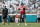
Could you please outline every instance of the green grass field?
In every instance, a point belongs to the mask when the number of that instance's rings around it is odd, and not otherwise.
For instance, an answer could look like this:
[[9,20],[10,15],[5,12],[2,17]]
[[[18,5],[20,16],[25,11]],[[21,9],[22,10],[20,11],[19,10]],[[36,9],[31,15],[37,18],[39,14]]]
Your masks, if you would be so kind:
[[8,26],[7,23],[4,25],[1,23],[0,22],[0,27],[40,27],[40,23],[27,23],[27,26],[25,26],[25,23],[21,23],[19,26],[15,23],[10,23]]

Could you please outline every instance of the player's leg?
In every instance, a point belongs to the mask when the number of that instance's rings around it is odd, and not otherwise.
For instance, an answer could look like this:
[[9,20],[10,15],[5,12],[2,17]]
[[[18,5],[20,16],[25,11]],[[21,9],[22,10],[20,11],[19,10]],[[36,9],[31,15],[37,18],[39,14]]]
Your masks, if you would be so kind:
[[26,24],[26,20],[25,18],[25,22]]
[[18,25],[19,25],[18,20],[19,19],[15,17],[15,21],[17,24]]
[[24,17],[22,13],[22,22],[24,22]]
[[39,23],[40,21],[40,16],[39,18]]
[[26,15],[24,14],[23,16],[25,21],[25,25],[27,25],[26,20]]
[[19,16],[19,24],[20,22],[20,14]]
[[21,22],[21,16],[20,14],[19,23]]
[[22,22],[24,22],[24,18],[22,18]]
[[39,18],[37,18],[37,24],[39,22]]
[[26,20],[25,18],[25,25],[27,25]]
[[8,20],[8,16],[6,16],[7,22],[9,24]]
[[17,24],[18,22],[18,17],[17,19]]
[[2,23],[5,23],[3,21],[3,17],[2,19]]
[[9,23],[7,18],[7,20],[8,25]]
[[2,17],[2,23],[4,23],[3,20],[3,14]]
[[23,15],[20,15],[19,24],[17,25],[20,25],[21,20],[22,16]]
[[18,25],[20,25],[20,18],[19,21]]
[[5,26],[5,16],[3,16],[3,21]]
[[38,20],[37,18],[37,22],[38,24]]
[[20,22],[22,22],[22,13],[20,16]]
[[3,18],[4,26],[5,24],[5,18]]
[[38,18],[37,19],[37,24],[40,20],[40,17]]
[[15,18],[15,22],[18,23],[18,18]]

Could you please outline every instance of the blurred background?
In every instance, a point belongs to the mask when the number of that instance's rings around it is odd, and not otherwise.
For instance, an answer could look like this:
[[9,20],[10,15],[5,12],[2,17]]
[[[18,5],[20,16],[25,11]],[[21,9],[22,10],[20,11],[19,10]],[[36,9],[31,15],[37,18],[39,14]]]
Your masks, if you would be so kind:
[[[24,6],[26,6],[27,10],[25,10],[26,14],[26,18],[27,22],[37,22],[36,19],[37,21],[36,13],[38,10],[39,8],[40,10],[40,0],[0,0],[0,22],[2,22],[2,16],[1,16],[3,8],[4,8],[5,5],[8,10],[8,13],[11,15],[8,16],[9,20],[8,18],[9,22],[14,22],[15,18],[15,15],[13,15],[17,13],[20,14],[20,10],[17,11],[17,8],[21,6],[21,3],[24,3]],[[20,17],[20,16],[19,15],[19,17]],[[5,19],[5,21],[6,21],[6,20]]]
[[[40,7],[40,0],[0,0],[0,15],[2,12],[3,7],[4,9],[4,5],[7,6],[8,10],[9,8],[9,14],[13,14],[16,13],[17,9],[16,11],[17,8],[19,8],[15,5],[18,5],[18,3],[20,8],[22,2],[23,4],[24,2],[25,7],[26,5],[27,10],[25,10],[26,14],[31,14],[29,13],[34,14],[35,14]],[[20,11],[17,12],[18,14]],[[10,11],[11,9],[11,13]]]

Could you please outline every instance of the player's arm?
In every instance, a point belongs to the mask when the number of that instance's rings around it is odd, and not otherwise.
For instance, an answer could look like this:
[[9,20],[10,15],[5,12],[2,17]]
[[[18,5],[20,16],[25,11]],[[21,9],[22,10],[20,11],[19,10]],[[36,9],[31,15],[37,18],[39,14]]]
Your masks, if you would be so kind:
[[3,14],[4,10],[4,8],[2,11],[2,19],[3,17],[4,12]]
[[4,13],[4,8],[2,11],[2,16]]
[[17,11],[21,9],[19,8],[17,8]]
[[8,8],[7,10],[7,17],[8,15]]

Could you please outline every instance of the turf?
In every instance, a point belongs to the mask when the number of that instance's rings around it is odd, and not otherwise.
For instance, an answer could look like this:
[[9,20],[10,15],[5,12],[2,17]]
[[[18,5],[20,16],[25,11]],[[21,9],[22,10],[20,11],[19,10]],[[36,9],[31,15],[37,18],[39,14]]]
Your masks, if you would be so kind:
[[25,26],[25,23],[21,23],[19,26],[15,23],[10,23],[8,26],[7,22],[4,26],[1,22],[0,24],[0,27],[40,27],[40,23],[27,23],[27,26]]

